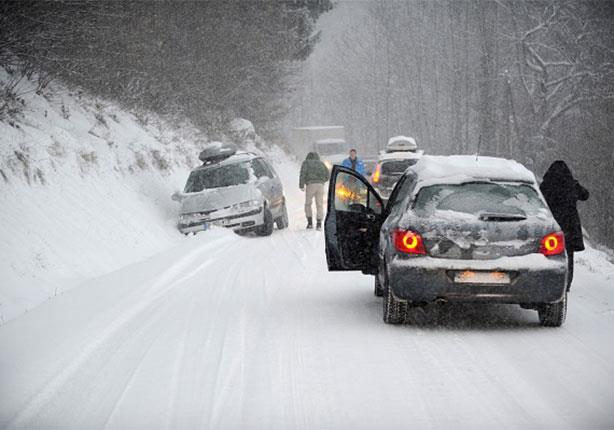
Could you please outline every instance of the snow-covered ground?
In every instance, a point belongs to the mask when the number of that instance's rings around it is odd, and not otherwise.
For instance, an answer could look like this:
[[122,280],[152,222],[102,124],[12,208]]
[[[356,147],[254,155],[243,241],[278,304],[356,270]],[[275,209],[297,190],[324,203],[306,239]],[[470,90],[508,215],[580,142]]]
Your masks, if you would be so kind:
[[323,233],[303,230],[302,194],[298,189],[298,166],[278,150],[269,154],[284,183],[290,214],[290,228],[267,237],[242,237],[218,228],[186,238],[175,231],[176,205],[169,199],[172,191],[182,186],[188,170],[186,135],[164,127],[146,125],[112,105],[99,106],[62,92],[63,98],[32,95],[19,128],[0,122],[0,169],[7,179],[0,182],[0,428],[302,428],[491,428],[614,428],[614,345],[614,267],[606,254],[591,248],[577,255],[577,273],[571,293],[567,322],[562,328],[550,329],[539,326],[535,312],[505,305],[447,305],[412,310],[409,326],[387,326],[382,321],[382,300],[373,296],[373,278],[356,273],[329,273],[326,268]]
[[601,252],[590,249],[578,257],[577,276],[571,293],[568,320],[562,328],[549,329],[538,326],[536,313],[515,306],[495,305],[433,307],[413,312],[409,326],[386,326],[381,319],[381,300],[372,295],[372,278],[356,273],[328,273],[325,265],[323,233],[303,230],[301,193],[297,189],[297,166],[279,157],[277,166],[282,176],[290,206],[291,227],[267,237],[242,237],[217,229],[183,238],[152,257],[87,281],[0,327],[0,427],[119,428],[193,427],[218,428],[381,428],[385,426],[411,428],[593,428],[614,426],[613,400],[614,350],[610,337],[614,327],[614,267]]

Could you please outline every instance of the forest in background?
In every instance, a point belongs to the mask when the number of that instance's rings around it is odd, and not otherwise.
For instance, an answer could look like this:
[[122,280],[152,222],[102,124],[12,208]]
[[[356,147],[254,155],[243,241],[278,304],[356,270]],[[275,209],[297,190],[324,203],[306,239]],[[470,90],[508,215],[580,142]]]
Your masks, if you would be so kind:
[[266,137],[278,135],[280,120],[288,111],[287,96],[299,65],[312,51],[319,35],[313,31],[318,16],[332,7],[330,0],[275,0],[260,2],[246,0],[224,1],[146,1],[132,0],[122,1],[74,0],[50,1],[9,0],[0,2],[0,66],[9,71],[9,79],[0,83],[0,120],[16,114],[23,108],[17,88],[22,79],[36,79],[41,93],[52,79],[59,78],[69,84],[77,85],[95,95],[117,101],[127,109],[140,113],[150,111],[171,117],[186,118],[212,136],[224,131],[229,120],[238,117],[249,118]]
[[593,198],[580,204],[585,226],[595,241],[607,244],[614,242],[614,152],[614,3],[605,1],[567,0],[480,0],[392,1],[347,3],[329,14],[345,28],[328,38],[326,34],[308,63],[302,78],[304,91],[296,96],[288,125],[335,124],[345,126],[349,142],[365,154],[375,155],[391,135],[403,134],[415,136],[421,148],[432,154],[472,154],[493,155],[516,159],[541,176],[555,159],[565,159],[582,183],[590,189]]

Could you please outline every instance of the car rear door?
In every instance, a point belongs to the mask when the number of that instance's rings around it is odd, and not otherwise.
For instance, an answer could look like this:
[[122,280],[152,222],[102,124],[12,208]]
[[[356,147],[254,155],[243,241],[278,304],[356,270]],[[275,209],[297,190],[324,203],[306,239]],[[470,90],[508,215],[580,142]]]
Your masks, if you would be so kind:
[[382,200],[372,187],[363,176],[352,170],[344,167],[335,165],[331,173],[328,198],[328,208],[325,223],[325,240],[328,269],[332,271],[353,270],[360,270],[364,273],[376,273],[378,265],[378,245],[380,228],[385,218]]

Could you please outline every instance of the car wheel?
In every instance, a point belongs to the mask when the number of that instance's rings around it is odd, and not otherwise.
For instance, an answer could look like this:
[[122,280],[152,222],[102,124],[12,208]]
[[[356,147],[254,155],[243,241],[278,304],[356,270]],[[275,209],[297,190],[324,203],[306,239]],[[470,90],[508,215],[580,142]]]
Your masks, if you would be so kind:
[[406,319],[408,306],[407,302],[397,299],[394,295],[389,285],[386,275],[384,275],[383,296],[384,297],[383,304],[383,319],[386,324],[400,324],[404,323]]
[[282,211],[282,215],[275,220],[278,229],[281,230],[287,228],[289,224],[288,214],[286,204],[284,199],[284,201]]
[[274,221],[271,213],[269,209],[265,207],[264,210],[264,224],[260,227],[257,230],[257,234],[261,236],[268,236],[272,234],[274,225]]
[[538,314],[539,320],[542,326],[551,327],[560,327],[564,322],[566,318],[567,308],[567,298],[568,294],[565,292],[564,296],[559,302],[550,304],[545,304],[541,305],[538,309]]
[[375,276],[374,287],[374,295],[377,297],[382,297],[384,292],[380,282],[379,279],[379,274],[376,274]]

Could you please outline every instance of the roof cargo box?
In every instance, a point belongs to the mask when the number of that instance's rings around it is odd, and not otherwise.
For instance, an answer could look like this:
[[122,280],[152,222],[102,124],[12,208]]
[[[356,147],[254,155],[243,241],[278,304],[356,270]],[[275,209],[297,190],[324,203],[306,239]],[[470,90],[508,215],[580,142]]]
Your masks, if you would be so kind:
[[413,137],[401,136],[396,136],[389,139],[385,149],[386,152],[395,152],[410,151],[415,152],[417,149],[417,145],[416,141]]
[[210,164],[218,162],[235,154],[238,150],[237,146],[231,143],[213,142],[205,146],[206,147],[199,153],[199,159],[205,164]]

